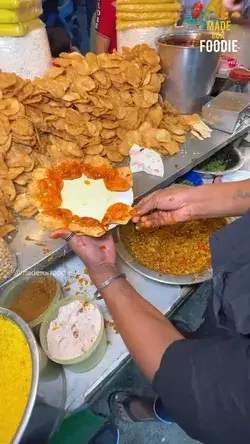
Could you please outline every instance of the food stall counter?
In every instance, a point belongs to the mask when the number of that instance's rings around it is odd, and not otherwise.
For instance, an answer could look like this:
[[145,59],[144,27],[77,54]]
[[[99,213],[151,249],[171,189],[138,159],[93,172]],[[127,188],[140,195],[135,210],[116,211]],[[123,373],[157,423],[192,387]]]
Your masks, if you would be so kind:
[[[239,138],[249,130],[250,126],[250,118],[236,131],[232,135],[218,130],[212,130],[211,137],[202,141],[189,137],[186,143],[182,145],[180,151],[177,155],[170,157],[163,157],[164,173],[163,177],[152,176],[141,172],[134,174],[134,184],[133,189],[135,202],[152,191],[158,188],[163,188],[169,185],[184,174],[231,142]],[[68,252],[68,248],[64,241],[58,239],[56,240],[49,239],[47,230],[41,227],[37,221],[33,219],[18,219],[18,230],[9,236],[10,248],[17,256],[18,267],[11,279],[0,286],[0,291],[18,276],[22,273],[29,273],[32,275],[35,271],[44,269],[63,256]]]

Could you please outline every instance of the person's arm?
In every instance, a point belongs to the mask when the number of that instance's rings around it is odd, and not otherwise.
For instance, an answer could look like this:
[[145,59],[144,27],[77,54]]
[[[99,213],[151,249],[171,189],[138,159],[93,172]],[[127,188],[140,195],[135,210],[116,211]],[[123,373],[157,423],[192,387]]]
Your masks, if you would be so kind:
[[[250,209],[250,179],[245,181],[226,183],[221,183],[205,185],[199,189],[193,190],[194,200],[194,214],[195,218],[200,216],[204,217],[239,216],[243,214]],[[194,193],[195,190],[200,192],[199,199]]]
[[97,0],[96,23],[95,22],[96,38],[96,50],[97,54],[107,53],[109,49],[110,44],[116,25],[116,17],[115,8],[112,4],[111,0]]
[[[165,351],[173,342],[184,338],[160,312],[135,291],[131,285],[124,279],[119,279],[102,291],[102,295],[115,322],[117,330],[121,335],[128,349],[138,366],[151,383],[155,374],[159,367],[163,355]],[[91,272],[91,278],[96,287],[100,287],[103,282],[118,273],[115,266],[101,265]]]
[[96,33],[96,53],[98,54],[107,53],[109,49],[110,43],[110,39],[102,35],[97,32]]
[[237,216],[242,215],[250,209],[250,180],[246,180],[241,182],[209,184],[197,187],[184,187],[172,188],[156,191],[140,201],[137,206],[137,210],[138,216],[134,217],[134,222],[138,222],[139,218],[147,226],[160,226],[194,219],[198,219],[214,217]]
[[[163,355],[166,349],[174,342],[184,338],[160,312],[135,291],[126,279],[118,279],[102,291],[102,295],[115,322],[117,328],[130,352],[137,364],[148,379],[152,381],[156,372],[158,369]],[[93,238],[85,236],[74,236],[69,242],[70,246],[83,262],[88,269],[90,278],[96,287],[100,288],[104,282],[112,277],[116,276],[119,272],[116,267],[116,252],[114,243],[111,235],[98,238]],[[66,230],[57,230],[52,233],[51,237],[61,237],[65,238],[70,233]]]

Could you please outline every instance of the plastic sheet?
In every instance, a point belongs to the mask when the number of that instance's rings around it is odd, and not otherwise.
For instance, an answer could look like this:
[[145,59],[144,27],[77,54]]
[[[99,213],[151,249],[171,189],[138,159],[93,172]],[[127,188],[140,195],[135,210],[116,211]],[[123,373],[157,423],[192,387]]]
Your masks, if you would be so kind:
[[36,77],[42,77],[50,66],[51,64],[51,55],[46,31],[44,26],[29,32],[26,36],[18,38],[12,37],[4,37],[0,38],[0,70],[14,73],[26,79],[33,79]]
[[40,0],[1,0],[0,3],[0,7],[3,9],[9,9],[14,10],[18,9],[22,7],[29,8],[35,7],[42,8],[42,1]]
[[[117,7],[117,11],[120,12],[135,12],[139,13],[150,12],[165,12],[178,11],[182,8],[181,7],[180,3],[176,2],[171,2],[173,3],[168,3],[146,4],[130,4],[122,5],[118,4]],[[139,15],[137,19],[140,19]]]
[[173,17],[169,18],[155,20],[135,21],[126,21],[118,20],[117,23],[117,30],[122,30],[136,28],[141,28],[158,27],[172,25],[176,23],[178,21],[179,15],[178,13],[173,13],[174,15]]
[[121,51],[122,47],[132,47],[136,45],[145,43],[149,46],[156,50],[157,50],[156,43],[157,38],[164,34],[171,33],[173,30],[172,25],[167,27],[157,27],[147,28],[131,29],[119,31],[117,33],[117,41],[118,51]]
[[36,7],[33,7],[29,8],[23,8],[15,10],[1,9],[0,10],[0,23],[7,24],[16,24],[20,22],[23,22],[28,21],[32,19],[37,18],[42,14],[42,9]]
[[[163,19],[167,19],[176,18],[176,16],[174,12],[146,12],[140,14],[140,21],[156,20]],[[130,21],[138,21],[138,13],[121,12],[117,12],[117,19],[123,21],[123,20]]]
[[[26,22],[21,23],[9,24],[0,24],[0,37],[19,37],[24,36],[29,32],[34,29],[35,29],[43,27],[43,23],[38,19],[34,19]],[[2,53],[1,56],[2,58]]]

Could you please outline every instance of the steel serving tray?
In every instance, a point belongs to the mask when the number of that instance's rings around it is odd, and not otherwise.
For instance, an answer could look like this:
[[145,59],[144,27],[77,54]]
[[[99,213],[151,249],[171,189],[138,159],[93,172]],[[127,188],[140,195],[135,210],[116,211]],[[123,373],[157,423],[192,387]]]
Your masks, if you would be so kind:
[[[162,283],[173,285],[181,285],[179,286],[188,285],[193,285],[197,284],[202,283],[211,279],[213,274],[212,267],[210,267],[201,273],[197,273],[188,275],[182,275],[180,276],[167,273],[159,273],[153,270],[148,269],[134,259],[129,252],[124,246],[121,239],[120,233],[120,229],[117,229],[117,236],[116,249],[118,254],[122,260],[135,271],[149,279]],[[229,217],[225,218],[229,224],[234,221],[238,218],[234,217]]]

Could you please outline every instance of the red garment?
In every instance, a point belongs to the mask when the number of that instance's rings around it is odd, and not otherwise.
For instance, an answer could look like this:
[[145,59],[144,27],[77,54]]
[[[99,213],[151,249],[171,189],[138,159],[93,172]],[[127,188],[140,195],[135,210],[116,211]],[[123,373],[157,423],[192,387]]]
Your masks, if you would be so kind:
[[109,39],[110,42],[109,51],[107,52],[112,53],[117,47],[116,24],[116,9],[114,4],[114,0],[97,0],[96,21],[95,28],[97,33],[105,38]]

